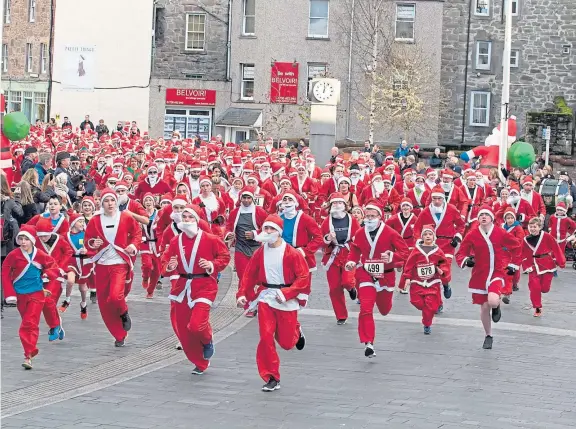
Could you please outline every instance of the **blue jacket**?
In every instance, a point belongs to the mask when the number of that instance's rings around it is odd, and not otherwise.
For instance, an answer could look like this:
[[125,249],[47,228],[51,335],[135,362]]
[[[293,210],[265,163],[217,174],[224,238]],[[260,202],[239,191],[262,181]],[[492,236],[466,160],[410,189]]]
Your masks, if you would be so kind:
[[396,150],[393,156],[397,159],[401,157],[405,157],[408,156],[410,149],[408,146],[406,148],[402,148],[401,144]]
[[45,176],[48,172],[44,169],[40,163],[36,163],[34,166],[35,169],[38,174],[38,182],[41,186],[42,184]]

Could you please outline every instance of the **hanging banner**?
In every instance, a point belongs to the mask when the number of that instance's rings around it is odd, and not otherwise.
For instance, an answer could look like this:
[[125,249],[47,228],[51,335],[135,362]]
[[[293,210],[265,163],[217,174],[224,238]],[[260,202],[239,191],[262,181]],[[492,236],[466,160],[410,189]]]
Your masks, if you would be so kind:
[[286,62],[276,62],[272,64],[271,73],[270,103],[287,104],[297,104],[298,100],[298,63]]
[[96,72],[95,49],[95,45],[64,45],[61,50],[61,56],[60,79],[63,90],[84,91],[94,91],[94,85]]

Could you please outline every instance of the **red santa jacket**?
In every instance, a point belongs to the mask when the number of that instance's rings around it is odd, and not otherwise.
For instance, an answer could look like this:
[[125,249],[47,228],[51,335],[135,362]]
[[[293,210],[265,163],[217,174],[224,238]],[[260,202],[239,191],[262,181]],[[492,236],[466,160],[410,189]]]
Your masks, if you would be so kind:
[[527,229],[529,220],[536,216],[536,215],[530,204],[525,200],[521,198],[518,202],[519,203],[508,205],[509,204],[501,205],[499,211],[495,213],[496,219],[503,221],[503,216],[506,208],[511,207],[513,208],[516,214],[516,218],[522,223],[524,229]]
[[[195,304],[201,302],[211,306],[216,298],[218,288],[217,281],[217,275],[226,268],[230,260],[230,254],[224,242],[212,234],[199,230],[197,235],[192,238],[183,232],[172,239],[167,249],[162,256],[163,276],[170,276],[171,284],[170,299],[179,303],[183,302],[186,296],[188,306],[192,308]],[[168,271],[169,260],[173,257],[177,257],[178,265],[174,270]],[[204,259],[210,262],[211,268],[207,270],[199,266],[200,259]]]
[[296,216],[292,243],[287,243],[299,250],[305,258],[309,268],[309,271],[317,271],[315,252],[322,246],[323,240],[321,232],[319,227],[315,220],[310,216],[299,210]]
[[[420,243],[416,243],[407,260],[403,270],[404,276],[412,283],[424,287],[429,287],[435,285],[449,284],[451,277],[451,259],[447,258],[440,248],[435,243],[430,251],[424,250]],[[439,275],[438,267],[443,272]]]
[[[161,254],[166,251],[172,239],[180,234],[181,232],[173,221],[171,221],[166,228],[160,229],[157,225],[157,231],[164,231],[160,237],[159,235],[158,248]],[[212,234],[212,230],[211,226],[208,222],[201,218],[198,223],[199,229],[205,232]]]
[[569,236],[573,234],[576,230],[576,222],[567,216],[559,217],[555,215],[550,216],[548,227],[549,233],[555,238],[557,243],[564,243]]
[[415,187],[409,190],[406,195],[411,201],[413,205],[413,212],[417,217],[425,207],[425,202],[429,200],[430,190],[425,187],[424,191],[418,195],[416,192]]
[[135,191],[135,195],[136,199],[142,201],[143,196],[147,193],[150,193],[155,196],[157,195],[161,196],[168,193],[172,193],[173,189],[168,183],[163,180],[159,179],[157,183],[152,187],[149,182],[147,177],[143,180],[138,182],[138,185]]
[[[64,235],[68,233],[69,229],[69,222],[65,215],[61,214],[57,224],[54,227],[52,233]],[[49,218],[51,216],[47,213],[41,213],[43,214],[36,215],[29,220],[26,224],[35,226],[40,218],[41,217]]]
[[315,165],[311,172],[307,167],[307,173],[310,178],[314,179],[319,181],[322,173],[322,169],[318,166]]
[[64,281],[64,277],[68,271],[70,271],[69,265],[71,257],[74,253],[71,246],[64,237],[58,234],[54,234],[56,238],[52,246],[50,247],[40,239],[37,240],[37,247],[44,252],[53,258],[59,268],[59,276],[57,280]]
[[[266,270],[267,264],[274,263],[266,260],[272,249],[266,244],[256,250],[250,260],[237,293],[237,298],[244,297],[250,302],[255,303],[262,300],[275,309],[286,311],[293,311],[305,306],[309,296],[310,287],[308,267],[306,261],[300,252],[284,242],[279,250],[282,254],[282,266],[283,282],[280,289],[267,287],[268,284],[278,286],[272,279],[270,275]],[[278,303],[275,298],[276,294],[282,296],[286,301],[282,304]]]
[[254,204],[264,209],[268,213],[274,212],[276,208],[272,208],[271,203],[272,205],[273,196],[269,192],[262,188],[258,186],[256,189],[254,197]]
[[157,257],[160,256],[160,252],[158,232],[162,232],[157,230],[157,223],[159,218],[158,211],[154,210],[152,216],[147,213],[144,215],[149,218],[153,216],[153,218],[148,225],[141,224],[142,234],[142,243],[140,247],[140,254],[151,254]]
[[476,221],[478,216],[478,213],[483,204],[486,203],[485,198],[484,190],[481,186],[475,185],[473,195],[471,190],[466,184],[461,188],[469,201],[465,221],[465,223],[469,225]]
[[361,227],[355,218],[348,213],[346,213],[348,220],[347,240],[343,243],[336,243],[328,239],[328,234],[334,232],[333,220],[332,216],[328,216],[323,222],[321,226],[321,230],[324,246],[324,253],[322,259],[322,265],[324,269],[328,270],[333,263],[337,268],[345,265],[350,249],[351,241]]
[[[255,206],[252,215],[252,222],[254,229],[255,234],[259,233],[262,225],[269,214],[261,207]],[[226,234],[231,233],[235,233],[236,228],[238,221],[240,217],[240,207],[236,207],[230,214],[227,221],[226,228]]]
[[42,277],[44,281],[49,281],[56,280],[60,275],[60,270],[57,264],[53,258],[38,248],[34,247],[31,260],[19,246],[11,251],[6,257],[2,265],[1,275],[3,288],[5,293],[5,298],[11,297],[11,291],[14,291],[13,284],[21,278],[25,274],[29,267],[33,265],[42,271]]
[[454,249],[450,244],[451,240],[456,237],[462,239],[462,235],[464,231],[465,225],[464,221],[460,215],[459,210],[451,204],[446,204],[439,220],[432,210],[432,206],[429,206],[421,212],[414,226],[414,235],[420,238],[423,226],[432,224],[435,225],[435,230],[437,239],[437,243],[447,257],[453,257]]
[[[359,287],[371,286],[376,288],[379,291],[385,290],[393,293],[395,285],[395,273],[394,268],[399,268],[403,266],[406,259],[409,255],[409,251],[408,247],[398,232],[381,222],[377,230],[374,239],[372,239],[369,232],[364,228],[359,230],[355,235],[348,259],[356,264],[356,277]],[[391,259],[387,264],[382,261],[384,254],[388,254]]]
[[411,213],[407,221],[404,223],[401,216],[401,213],[397,213],[387,220],[386,224],[399,233],[406,243],[410,250],[414,248],[415,239],[414,234],[414,226],[418,217],[413,213]]
[[280,190],[279,185],[278,183],[274,182],[272,178],[269,178],[263,181],[261,188],[265,190],[273,197],[279,194]]
[[540,215],[545,216],[546,214],[546,207],[544,203],[541,195],[533,191],[527,194],[523,191],[521,193],[521,198],[527,201],[531,206],[536,216]]
[[318,197],[317,199],[320,204],[323,204],[329,200],[330,196],[334,193],[338,191],[337,181],[333,177],[327,179],[320,187],[318,191]]
[[501,286],[504,286],[505,267],[510,266],[520,269],[511,262],[511,255],[520,250],[520,243],[512,234],[508,234],[504,229],[494,224],[491,228],[488,233],[484,233],[480,226],[475,228],[471,229],[462,242],[459,249],[456,254],[456,260],[459,266],[464,268],[467,259],[472,256],[475,258],[475,265],[472,269],[471,277],[469,283],[469,291],[473,293],[487,295],[489,286],[494,282],[500,282]]
[[295,176],[290,178],[292,184],[292,188],[304,199],[309,203],[315,202],[318,192],[318,186],[317,182],[313,179],[306,177],[303,182],[300,182],[298,176]]
[[146,211],[141,203],[130,198],[129,198],[128,202],[126,206],[122,211],[127,210],[135,214],[145,217],[149,217]]
[[212,193],[212,195],[215,199],[216,203],[215,206],[210,208],[206,206],[206,202],[208,202],[208,198],[204,198],[201,194],[197,197],[192,200],[192,204],[198,205],[202,208],[204,212],[204,216],[208,222],[212,222],[219,216],[226,216],[226,205],[223,200]]
[[[515,221],[510,227],[506,223],[502,223],[502,228],[514,237],[515,237],[520,246],[525,236],[525,232],[522,227],[521,222]],[[512,254],[510,254],[511,261],[514,266],[520,267],[522,260],[522,251],[516,251]]]
[[546,232],[541,231],[539,239],[535,246],[529,244],[528,239],[530,235],[525,236],[522,245],[522,270],[525,272],[531,269],[538,275],[550,272],[555,272],[557,267],[564,268],[566,263],[565,255],[552,235]]
[[[464,192],[460,186],[453,185],[446,199],[447,203],[452,204],[458,211],[463,219],[466,218],[468,208],[469,200]],[[426,201],[425,205],[431,205],[431,196],[429,196],[427,201]]]
[[381,193],[376,192],[373,185],[367,186],[363,189],[361,194],[359,195],[358,200],[359,204],[363,206],[369,201],[374,199],[380,202],[381,205],[384,206],[388,204],[389,195],[388,191],[385,190]]

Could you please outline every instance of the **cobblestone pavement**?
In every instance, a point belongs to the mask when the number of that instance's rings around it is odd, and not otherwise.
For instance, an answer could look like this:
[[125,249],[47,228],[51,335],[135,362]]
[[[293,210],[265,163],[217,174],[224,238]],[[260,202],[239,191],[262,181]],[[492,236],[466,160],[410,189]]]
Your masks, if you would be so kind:
[[[220,306],[213,311],[213,323],[221,328],[215,337],[216,351],[210,370],[200,378],[190,375],[192,367],[174,347],[165,289],[153,301],[144,300],[144,292],[136,281],[128,303],[134,323],[128,348],[115,349],[94,305],[90,305],[90,319],[82,322],[76,313],[77,296],[64,319],[67,335],[64,341],[49,345],[42,326],[39,356],[32,371],[21,370],[21,348],[17,335],[19,318],[15,309],[6,309],[2,327],[2,428],[10,428],[266,428],[370,428],[383,423],[386,427],[441,428],[576,428],[576,270],[563,269],[544,301],[545,316],[536,320],[531,314],[525,276],[510,305],[503,307],[503,319],[494,330],[494,350],[482,350],[483,332],[478,320],[478,307],[471,304],[466,287],[469,273],[455,268],[452,298],[445,302],[446,312],[438,318],[431,336],[423,336],[419,314],[409,303],[408,296],[396,295],[391,315],[377,317],[376,359],[366,360],[356,332],[358,305],[349,300],[350,318],[345,326],[336,326],[329,301],[325,276],[321,270],[313,276],[313,292],[309,308],[299,314],[308,341],[304,351],[281,351],[282,390],[263,394],[254,358],[258,335],[258,323],[240,316],[233,306],[234,287],[228,270],[221,280]],[[47,396],[42,402],[37,398],[40,394]],[[85,378],[81,387],[78,378]]]

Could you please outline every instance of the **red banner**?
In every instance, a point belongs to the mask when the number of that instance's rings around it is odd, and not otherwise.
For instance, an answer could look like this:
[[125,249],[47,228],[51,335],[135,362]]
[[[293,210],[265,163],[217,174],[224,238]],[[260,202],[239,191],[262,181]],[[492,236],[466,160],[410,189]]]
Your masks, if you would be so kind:
[[166,104],[169,105],[196,106],[214,106],[216,103],[216,90],[196,89],[188,89],[166,88]]
[[297,104],[298,100],[298,63],[286,62],[276,62],[272,65],[271,72],[270,103],[289,104]]

